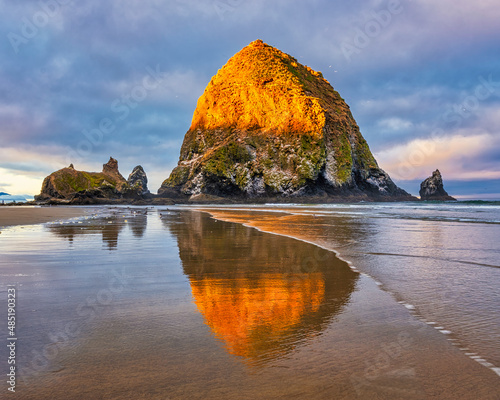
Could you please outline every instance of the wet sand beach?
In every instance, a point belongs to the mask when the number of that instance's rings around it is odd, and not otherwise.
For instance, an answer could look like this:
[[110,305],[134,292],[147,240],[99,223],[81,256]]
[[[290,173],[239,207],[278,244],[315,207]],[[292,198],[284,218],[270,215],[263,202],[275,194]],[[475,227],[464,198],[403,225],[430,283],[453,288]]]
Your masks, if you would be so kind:
[[88,212],[88,208],[82,207],[69,207],[59,206],[55,207],[45,206],[0,206],[0,228],[11,226],[36,224],[68,219],[81,216]]
[[499,247],[496,239],[500,233],[500,211],[498,205],[489,206],[451,205],[421,205],[409,204],[391,205],[375,204],[326,207],[302,207],[277,209],[272,212],[262,213],[257,209],[236,210],[212,210],[211,214],[224,220],[242,223],[264,231],[304,240],[336,252],[349,261],[359,270],[368,275],[415,315],[444,334],[468,356],[500,375],[500,309],[500,295],[495,288],[500,282]]
[[[0,239],[2,286],[2,297],[7,284],[16,284],[19,297],[19,370],[17,394],[24,399],[305,399],[497,399],[500,379],[493,372],[467,357],[442,334],[416,318],[371,278],[355,270],[331,251],[303,241],[246,227],[240,223],[250,214],[241,211],[239,223],[215,220],[205,212],[161,208],[157,209],[131,208],[105,209],[104,216],[34,227],[26,231],[6,229]],[[259,212],[257,216],[276,226],[276,214]],[[6,358],[5,349],[0,349],[1,360]]]

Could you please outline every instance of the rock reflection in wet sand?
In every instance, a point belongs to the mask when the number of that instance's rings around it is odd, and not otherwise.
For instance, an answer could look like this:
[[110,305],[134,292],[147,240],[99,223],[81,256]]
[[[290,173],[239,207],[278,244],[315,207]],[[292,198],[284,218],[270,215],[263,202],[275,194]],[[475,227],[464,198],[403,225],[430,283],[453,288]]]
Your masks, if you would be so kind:
[[[31,320],[22,329],[23,350],[27,358],[48,343],[47,335],[70,321],[79,324],[80,332],[68,345],[60,347],[48,367],[18,386],[23,399],[202,399],[311,398],[320,399],[391,398],[424,399],[488,398],[497,382],[497,377],[449,345],[440,333],[413,319],[408,311],[366,277],[355,272],[331,253],[312,245],[288,238],[259,232],[239,224],[213,221],[207,214],[191,211],[149,212],[145,218],[120,210],[113,218],[91,221],[72,228],[62,226],[50,228],[52,234],[37,233],[35,244],[21,235],[14,237],[3,231],[2,240],[15,240],[25,253],[11,252],[2,265],[14,275],[18,265],[25,265],[22,290],[23,298],[19,312]],[[77,309],[105,289],[112,268],[124,269],[125,287],[109,304],[100,307],[94,318],[83,320]],[[32,268],[22,260],[46,245],[58,250],[38,258]]]
[[[354,289],[358,275],[331,252],[318,248],[311,252],[312,246],[297,246],[295,242],[272,235],[266,235],[239,225],[223,223],[215,223],[201,213],[182,213],[182,223],[191,227],[187,235],[177,235],[178,242],[184,273],[189,277],[192,293],[198,309],[215,335],[224,342],[229,352],[251,362],[279,358],[307,339],[319,335],[328,324],[342,309]],[[228,257],[227,249],[234,246],[234,254]]]

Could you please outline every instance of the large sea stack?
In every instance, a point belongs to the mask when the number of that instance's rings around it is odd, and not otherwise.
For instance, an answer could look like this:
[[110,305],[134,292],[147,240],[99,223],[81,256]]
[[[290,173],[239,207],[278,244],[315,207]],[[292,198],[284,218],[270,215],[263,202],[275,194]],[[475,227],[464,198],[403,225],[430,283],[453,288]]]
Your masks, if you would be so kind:
[[198,101],[191,125],[183,141],[178,165],[164,182],[158,192],[161,196],[179,196],[194,199],[213,196],[255,200],[264,199],[291,201],[302,198],[309,200],[325,202],[343,200],[415,200],[409,194],[395,185],[387,174],[379,168],[346,103],[321,74],[297,62],[295,58],[258,40],[234,55],[212,79]]

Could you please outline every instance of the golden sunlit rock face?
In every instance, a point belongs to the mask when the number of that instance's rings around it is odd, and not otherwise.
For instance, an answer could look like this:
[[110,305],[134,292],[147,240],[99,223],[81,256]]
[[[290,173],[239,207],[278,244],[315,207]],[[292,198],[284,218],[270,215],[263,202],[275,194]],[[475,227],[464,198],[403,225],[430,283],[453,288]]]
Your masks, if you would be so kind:
[[198,101],[190,130],[200,129],[205,130],[226,129],[261,130],[271,134],[304,133],[322,136],[326,121],[324,108],[319,97],[305,94],[303,82],[316,80],[315,91],[322,92],[333,100],[337,94],[320,73],[301,65],[292,57],[260,41],[255,41],[235,55],[213,78]]
[[207,278],[191,282],[191,289],[197,307],[216,336],[224,341],[229,352],[234,355],[249,358],[256,358],[269,340],[277,341],[280,337],[288,335],[291,328],[298,325],[307,314],[318,312],[320,305],[324,302],[325,284],[321,273],[296,275],[294,280],[286,278],[281,274],[269,274],[256,282],[250,279],[230,280]]
[[178,165],[157,192],[165,196],[176,194],[195,197],[202,194],[250,198],[316,196],[345,196],[357,196],[358,201],[369,197],[410,197],[407,193],[396,187],[387,174],[379,168],[346,103],[321,73],[299,63],[291,56],[258,40],[251,43],[231,58],[211,80],[197,104],[190,128],[184,138]]

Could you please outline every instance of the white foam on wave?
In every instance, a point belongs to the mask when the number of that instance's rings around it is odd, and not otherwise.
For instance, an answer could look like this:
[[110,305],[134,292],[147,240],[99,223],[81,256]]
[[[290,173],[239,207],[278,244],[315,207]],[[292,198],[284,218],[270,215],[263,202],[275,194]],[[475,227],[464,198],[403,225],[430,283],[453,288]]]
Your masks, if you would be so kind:
[[[491,370],[500,376],[500,368],[489,362],[477,353],[473,352],[470,352],[470,349],[466,347],[459,347],[459,350],[463,351],[464,355],[477,362],[483,366]],[[450,335],[453,333],[449,330],[443,328],[445,327],[436,326],[432,326],[441,333],[445,335]],[[458,339],[448,338],[446,339],[451,342],[452,345],[459,346]],[[436,322],[429,322],[427,324],[436,325]]]
[[475,360],[485,367],[492,369],[493,369],[494,365],[492,363],[488,362],[485,360]]

